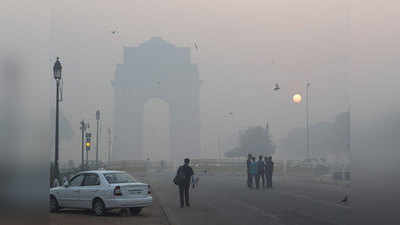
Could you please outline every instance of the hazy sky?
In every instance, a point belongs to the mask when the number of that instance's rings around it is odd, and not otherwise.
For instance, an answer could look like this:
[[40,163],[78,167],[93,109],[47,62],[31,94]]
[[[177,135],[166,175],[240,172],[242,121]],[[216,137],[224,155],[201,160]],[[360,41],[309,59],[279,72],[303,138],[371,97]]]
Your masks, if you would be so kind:
[[[361,113],[357,119],[367,119],[379,112],[398,109],[398,104],[393,103],[398,90],[397,71],[398,55],[396,49],[399,33],[396,29],[396,2],[383,4],[371,2],[340,0],[305,0],[237,1],[227,0],[205,1],[159,1],[151,0],[141,1],[70,0],[35,4],[24,0],[20,6],[8,0],[4,3],[9,9],[1,15],[4,30],[10,35],[2,35],[2,40],[24,49],[21,53],[32,66],[40,64],[36,69],[40,79],[31,76],[30,85],[38,90],[38,97],[55,92],[54,83],[49,69],[58,55],[62,58],[64,69],[64,100],[61,111],[71,120],[75,133],[75,138],[64,145],[61,154],[62,159],[80,159],[79,121],[83,119],[90,120],[93,133],[95,111],[100,108],[104,114],[103,139],[107,127],[112,127],[113,95],[110,83],[114,76],[115,64],[122,62],[122,46],[136,46],[154,36],[158,36],[178,46],[192,47],[192,62],[198,64],[200,79],[204,81],[201,90],[201,116],[203,153],[207,156],[215,154],[216,140],[219,135],[225,142],[240,129],[253,125],[262,125],[268,120],[275,140],[285,137],[290,129],[304,125],[305,104],[295,105],[289,100],[294,93],[304,93],[307,79],[311,82],[311,122],[333,120],[337,113],[347,110],[351,100],[352,107],[369,113]],[[165,113],[169,111],[167,105],[157,100],[151,100],[145,107],[147,114],[145,120],[147,137],[153,129],[158,130],[157,146],[162,146],[167,142],[164,131],[168,131]],[[39,114],[43,108],[53,107],[55,101],[54,96],[50,94],[50,99],[35,105]],[[49,54],[42,54],[42,59],[28,60],[35,57],[36,49]],[[271,91],[276,82],[283,88],[278,92]],[[234,112],[234,117],[223,119],[230,112]],[[199,45],[199,52],[193,48],[194,41]],[[112,35],[111,30],[118,30],[119,35]],[[14,14],[20,15],[14,20]],[[381,26],[384,19],[386,26]]]
[[[93,120],[95,111],[98,107],[104,111],[104,127],[112,126],[112,90],[110,85],[116,62],[122,62],[122,46],[136,46],[154,36],[158,36],[178,46],[192,47],[192,61],[199,66],[200,79],[204,81],[201,91],[201,100],[202,144],[204,153],[209,155],[214,153],[218,136],[222,138],[223,144],[240,129],[252,125],[262,125],[269,120],[275,140],[284,137],[291,128],[304,125],[305,104],[297,105],[290,102],[291,95],[298,92],[303,94],[307,79],[312,83],[312,121],[332,120],[336,113],[347,110],[349,102],[347,90],[348,76],[347,66],[349,37],[348,6],[346,1],[266,1],[236,1],[220,0],[211,2],[194,1],[65,1],[53,6],[52,17],[52,56],[60,55],[63,59],[65,71],[64,96],[63,110],[75,126],[78,135],[79,120],[84,118]],[[153,104],[145,109],[147,113],[156,117],[145,123],[149,126],[166,123],[158,111],[165,111],[166,104]],[[280,92],[273,92],[272,87],[278,82],[282,88]],[[70,148],[79,147],[79,136]],[[230,112],[235,113],[233,118],[223,118]],[[199,51],[194,51],[193,42],[198,43]],[[111,30],[119,30],[119,35],[112,35]],[[164,141],[161,134],[159,149]]]

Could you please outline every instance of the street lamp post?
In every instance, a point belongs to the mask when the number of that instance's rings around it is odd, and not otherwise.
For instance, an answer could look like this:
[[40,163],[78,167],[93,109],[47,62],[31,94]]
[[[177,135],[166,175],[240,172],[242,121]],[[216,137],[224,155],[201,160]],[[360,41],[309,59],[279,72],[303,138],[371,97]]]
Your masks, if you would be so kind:
[[96,167],[100,166],[99,165],[99,154],[98,156],[99,150],[99,126],[100,114],[100,110],[97,110],[96,113],[97,128],[96,135]]
[[[223,155],[225,155],[225,151],[228,147],[229,149],[229,142],[232,143],[228,140],[232,137],[229,133],[225,135],[222,135],[222,141],[221,138],[221,134],[219,137],[219,142],[218,144],[220,150],[221,146],[222,146]],[[229,122],[231,122],[230,124],[233,125],[233,132],[235,129],[235,119],[234,114],[233,112],[229,112],[229,113],[223,116],[223,119],[227,119],[229,124]],[[222,129],[226,127],[224,124],[223,126],[221,126]],[[220,159],[221,161],[221,153],[219,153],[220,155]],[[228,120],[230,119],[232,119],[232,121],[230,121]],[[229,130],[230,130],[229,126],[228,129]]]
[[109,141],[108,152],[108,165],[110,165],[111,160],[111,156],[112,140],[112,132],[111,128],[108,128]]
[[62,68],[62,66],[59,60],[58,56],[57,59],[53,67],[53,72],[54,78],[56,81],[56,115],[55,134],[55,148],[54,171],[55,178],[58,179],[59,173],[59,162],[58,164],[59,158],[59,107],[60,97],[59,93],[61,76]]

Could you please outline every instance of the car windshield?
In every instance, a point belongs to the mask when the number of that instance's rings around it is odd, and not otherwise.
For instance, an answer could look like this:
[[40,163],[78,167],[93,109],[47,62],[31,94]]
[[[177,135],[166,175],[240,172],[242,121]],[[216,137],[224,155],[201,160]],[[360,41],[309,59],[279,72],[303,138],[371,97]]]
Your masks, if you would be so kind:
[[111,184],[120,183],[135,183],[136,181],[133,177],[126,173],[107,173],[105,174],[104,175],[105,179]]

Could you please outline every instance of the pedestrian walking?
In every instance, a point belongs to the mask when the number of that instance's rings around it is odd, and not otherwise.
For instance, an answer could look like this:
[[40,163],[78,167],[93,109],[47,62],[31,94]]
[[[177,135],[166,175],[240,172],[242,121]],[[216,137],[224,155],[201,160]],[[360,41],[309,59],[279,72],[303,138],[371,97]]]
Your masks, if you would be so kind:
[[263,155],[262,157],[260,154],[259,159],[257,162],[257,167],[256,184],[256,188],[259,189],[260,187],[260,177],[262,180],[262,187],[265,188],[265,164],[263,160]]
[[266,157],[266,162],[265,160],[266,167],[265,165],[266,171],[265,171],[267,182],[267,188],[272,188],[272,179],[274,167],[274,162],[272,160],[272,156],[268,156],[270,157]]
[[252,186],[252,181],[250,171],[250,167],[252,160],[252,155],[250,154],[248,154],[247,165],[247,185],[250,189]]
[[190,161],[187,157],[184,161],[184,165],[180,166],[177,171],[177,173],[174,179],[174,183],[178,185],[179,188],[180,206],[182,209],[186,203],[186,207],[190,207],[189,196],[189,191],[190,187],[191,179],[194,174],[193,170],[189,165]]
[[[256,158],[254,157],[252,157],[251,162],[249,167],[250,177],[250,182],[252,185],[253,181],[254,180],[255,180],[257,173],[257,167]],[[251,188],[253,187],[251,184]]]

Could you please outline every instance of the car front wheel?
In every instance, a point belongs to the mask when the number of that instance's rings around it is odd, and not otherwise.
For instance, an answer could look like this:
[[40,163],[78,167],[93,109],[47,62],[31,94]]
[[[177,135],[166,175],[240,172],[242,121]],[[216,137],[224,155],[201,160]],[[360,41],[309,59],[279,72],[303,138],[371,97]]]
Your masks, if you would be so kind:
[[141,212],[142,208],[138,207],[133,207],[135,208],[130,208],[130,211],[131,215],[137,215]]
[[102,200],[98,199],[96,199],[93,204],[93,209],[94,213],[98,216],[100,216],[104,215],[105,210],[105,206]]

